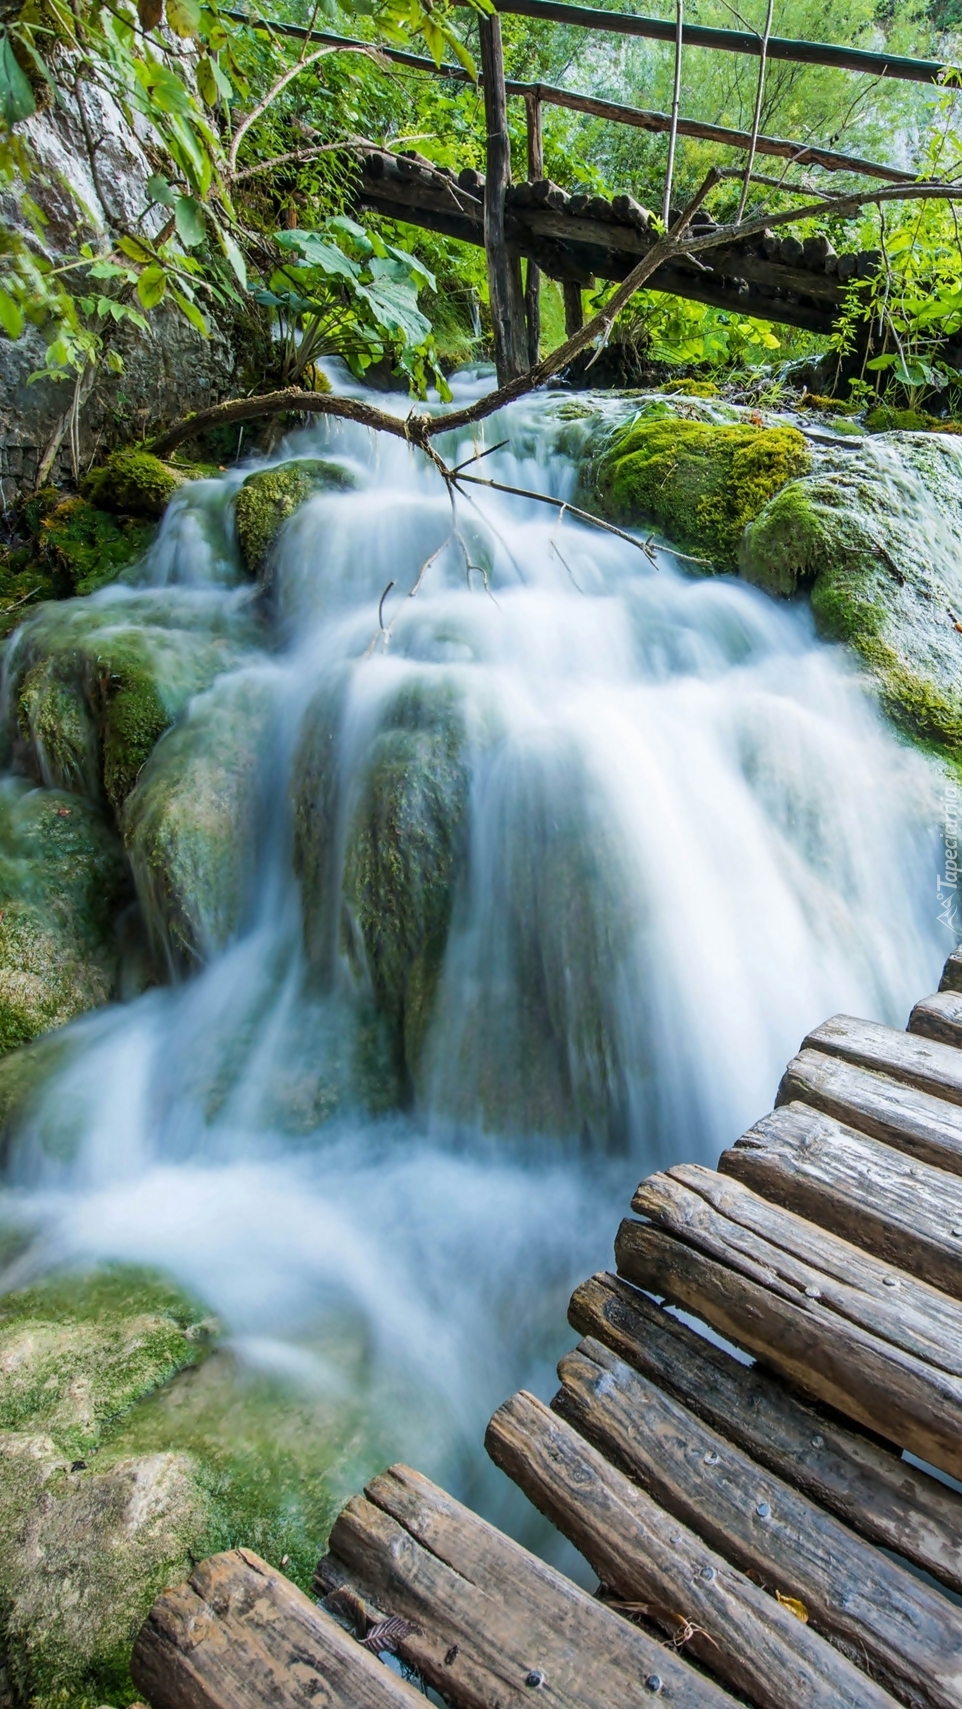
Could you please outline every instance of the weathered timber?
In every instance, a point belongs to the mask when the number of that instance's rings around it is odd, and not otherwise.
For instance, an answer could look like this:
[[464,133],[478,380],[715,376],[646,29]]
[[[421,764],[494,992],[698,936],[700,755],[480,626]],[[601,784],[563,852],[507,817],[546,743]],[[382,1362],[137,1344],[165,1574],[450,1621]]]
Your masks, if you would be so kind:
[[962,1297],[962,1182],[929,1165],[913,1160],[801,1103],[787,1104],[759,1122],[719,1159],[718,1172],[738,1179],[757,1193],[957,1298]]
[[619,1272],[636,1284],[688,1308],[722,1334],[819,1399],[955,1477],[962,1475],[962,1307],[942,1294],[757,1197],[741,1185],[706,1170],[688,1168],[653,1177],[639,1188],[632,1203],[658,1226],[623,1221],[615,1243]]
[[957,949],[950,954],[945,963],[940,981],[939,991],[962,991],[962,949]]
[[937,1040],[956,1048],[962,1047],[962,993],[951,990],[943,990],[919,1001],[912,1010],[907,1031]]
[[565,331],[568,338],[580,329],[584,322],[582,291],[580,283],[569,280],[565,280],[563,284],[563,292]]
[[962,1175],[962,1108],[823,1052],[805,1049],[789,1064],[778,1091],[776,1107],[799,1100],[893,1147],[948,1172]]
[[[837,45],[770,36],[766,40],[765,52],[767,59],[829,66],[910,81],[938,83],[949,67],[942,63]],[[633,14],[600,10],[560,0],[497,0],[497,11],[596,30],[673,42],[675,38],[675,23]],[[760,57],[763,39],[758,34],[684,23],[682,36],[683,44]],[[469,5],[472,0],[454,0],[457,5]]]
[[497,15],[482,15],[478,21],[487,139],[483,224],[498,383],[502,386],[525,371],[527,364],[527,347],[519,258],[509,247],[505,231],[505,191],[511,179],[510,151],[500,21]]
[[838,1014],[812,1031],[803,1042],[802,1049],[816,1049],[890,1077],[952,1103],[962,1104],[962,1053],[951,1046],[873,1022]]
[[551,1405],[659,1503],[725,1558],[772,1590],[803,1602],[813,1624],[912,1709],[957,1709],[962,1696],[962,1615],[946,1597],[857,1537],[807,1498],[772,1475],[599,1343],[588,1339],[559,1363],[562,1389]]
[[645,1680],[660,1680],[659,1700],[688,1709],[730,1709],[730,1696],[663,1647],[408,1468],[395,1467],[369,1484],[365,1497],[352,1500],[337,1519],[316,1583],[323,1592],[346,1585],[386,1616],[400,1616],[416,1628],[398,1642],[398,1651],[449,1701],[465,1709],[531,1709],[532,1689],[543,1683],[548,1699],[560,1709],[629,1709],[650,1702],[653,1689]]
[[522,1393],[505,1403],[490,1421],[485,1441],[492,1458],[589,1561],[604,1587],[624,1604],[633,1605],[728,1685],[746,1694],[757,1709],[865,1709],[894,1709],[894,1699],[786,1608],[705,1544],[599,1453],[569,1424],[529,1394]]
[[248,1549],[237,1549],[207,1559],[194,1569],[189,1582],[164,1592],[152,1608],[134,1646],[130,1670],[135,1684],[154,1709],[291,1709],[337,1709],[348,1703],[355,1709],[413,1709],[425,1699],[385,1667],[292,1584]]
[[599,1341],[770,1470],[833,1513],[872,1542],[901,1555],[958,1592],[962,1592],[962,1496],[910,1464],[882,1443],[852,1428],[825,1409],[807,1403],[758,1366],[748,1366],[683,1323],[676,1316],[618,1278],[600,1274],[574,1291],[568,1317],[575,1331]]

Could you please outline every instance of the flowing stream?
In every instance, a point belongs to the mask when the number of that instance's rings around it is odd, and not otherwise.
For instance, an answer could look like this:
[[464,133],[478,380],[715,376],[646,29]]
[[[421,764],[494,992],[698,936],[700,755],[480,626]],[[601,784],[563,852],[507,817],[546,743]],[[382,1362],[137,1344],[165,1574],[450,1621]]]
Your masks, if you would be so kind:
[[[99,1258],[162,1265],[218,1312],[241,1358],[292,1382],[356,1399],[376,1418],[377,1459],[405,1456],[497,1511],[495,1486],[479,1489],[483,1422],[519,1383],[549,1395],[571,1286],[609,1261],[616,1224],[640,1175],[679,1160],[709,1163],[772,1103],[781,1071],[808,1028],[840,1009],[904,1025],[910,1003],[934,985],[946,948],[935,916],[939,781],[933,766],[895,739],[843,651],[816,642],[806,607],[779,605],[731,578],[704,578],[534,502],[475,486],[454,512],[439,475],[405,445],[334,423],[297,436],[275,455],[334,459],[352,484],[310,498],[284,529],[269,592],[272,635],[192,703],[185,727],[216,748],[248,720],[256,747],[238,856],[243,872],[241,922],[227,932],[211,917],[203,966],[72,1024],[76,1046],[14,1144],[6,1196],[37,1232],[27,1266]],[[230,503],[248,467],[187,488],[173,502],[137,588],[109,588],[89,601],[119,615],[239,607],[252,596],[232,571]],[[569,401],[537,398],[486,424],[477,448],[508,441],[473,470],[504,483],[571,499],[588,426]],[[468,436],[442,448],[452,464],[477,449]],[[149,872],[139,870],[142,904],[157,913]]]

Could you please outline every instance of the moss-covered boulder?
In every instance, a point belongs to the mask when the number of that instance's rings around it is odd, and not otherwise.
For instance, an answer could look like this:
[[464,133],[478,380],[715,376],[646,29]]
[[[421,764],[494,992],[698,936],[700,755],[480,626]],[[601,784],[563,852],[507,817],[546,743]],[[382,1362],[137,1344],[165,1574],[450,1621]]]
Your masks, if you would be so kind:
[[607,510],[619,520],[634,525],[653,524],[678,546],[709,559],[718,569],[734,569],[743,532],[784,483],[805,473],[811,462],[804,435],[791,426],[718,425],[669,413],[640,419],[616,433],[597,464],[597,492]]
[[351,1406],[321,1401],[240,1369],[233,1357],[212,1345],[214,1327],[201,1306],[155,1275],[123,1267],[57,1278],[0,1299],[0,1672],[15,1702],[74,1709],[134,1699],[128,1661],[135,1635],[159,1590],[189,1574],[192,1562],[217,1550],[247,1544],[307,1587],[345,1488],[364,1478],[376,1456]]
[[88,594],[111,582],[146,551],[155,531],[153,523],[138,516],[117,517],[79,495],[63,496],[52,489],[31,501],[36,518],[34,563],[39,574],[48,578],[55,597]]
[[781,489],[747,530],[741,550],[741,573],[756,585],[782,598],[807,589],[821,634],[851,644],[877,680],[889,712],[908,733],[962,758],[962,439],[947,435],[891,434],[813,449],[813,472]]
[[8,676],[22,759],[38,779],[49,786],[73,789],[94,800],[105,798],[118,816],[156,742],[182,712],[192,696],[209,687],[219,674],[237,665],[253,635],[248,619],[194,601],[170,599],[163,601],[151,594],[131,594],[116,603],[67,602],[43,607],[24,626],[17,638]]
[[83,1012],[107,1001],[115,991],[119,958],[112,917],[129,892],[129,879],[121,847],[96,810],[74,795],[31,788],[10,779],[0,787],[0,1053],[5,1053]]
[[163,514],[170,500],[187,478],[184,472],[141,449],[133,448],[116,452],[86,476],[82,486],[83,497],[102,510],[129,516],[158,520]]
[[231,679],[196,701],[185,721],[168,733],[149,758],[125,808],[125,838],[143,907],[155,941],[174,965],[196,965],[225,947],[237,928],[250,892],[256,834],[260,818],[258,804],[265,745],[272,709],[271,696],[263,683],[245,676]]
[[299,459],[248,476],[238,491],[235,501],[235,520],[242,561],[249,575],[261,580],[267,576],[271,555],[282,526],[302,504],[318,492],[344,490],[355,485],[350,472],[336,462],[319,459]]

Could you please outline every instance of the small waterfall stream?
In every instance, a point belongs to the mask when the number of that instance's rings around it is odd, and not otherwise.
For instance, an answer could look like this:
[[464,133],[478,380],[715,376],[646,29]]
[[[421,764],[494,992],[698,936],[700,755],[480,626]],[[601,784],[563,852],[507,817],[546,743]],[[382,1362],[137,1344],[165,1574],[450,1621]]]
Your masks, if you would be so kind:
[[[246,775],[238,925],[205,917],[203,966],[71,1026],[75,1046],[13,1144],[6,1197],[37,1232],[29,1264],[101,1257],[164,1266],[212,1306],[243,1359],[298,1383],[356,1396],[377,1420],[378,1459],[406,1455],[471,1495],[485,1417],[520,1382],[548,1393],[571,1285],[610,1260],[612,1233],[639,1176],[677,1160],[710,1162],[772,1103],[781,1070],[808,1028],[839,1009],[902,1024],[913,999],[933,987],[947,947],[934,904],[940,785],[934,767],[895,739],[842,651],[817,643],[806,608],[780,605],[730,578],[703,578],[533,502],[474,486],[455,514],[438,474],[405,445],[335,424],[295,436],[282,455],[334,459],[353,484],[312,497],[285,527],[268,592],[274,643],[250,646],[158,747],[148,766],[176,765],[192,739],[218,761],[246,721],[254,753]],[[109,588],[92,599],[125,623],[213,602],[229,614],[251,596],[234,584],[230,505],[244,470],[188,487],[174,500],[137,588]],[[479,474],[570,499],[587,428],[569,402],[539,398],[486,425]],[[159,914],[150,872],[134,861],[144,906]],[[451,463],[472,456],[468,439],[443,448]]]

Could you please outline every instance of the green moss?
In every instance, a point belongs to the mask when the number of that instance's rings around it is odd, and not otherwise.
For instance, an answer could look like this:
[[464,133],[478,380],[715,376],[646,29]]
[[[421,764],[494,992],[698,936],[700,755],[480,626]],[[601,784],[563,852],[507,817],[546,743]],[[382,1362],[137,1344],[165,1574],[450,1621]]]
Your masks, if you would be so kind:
[[92,808],[73,795],[31,789],[9,780],[0,791],[0,1052],[10,1051],[78,1014],[109,1000],[117,977],[117,949],[112,932],[112,913],[127,893],[127,874],[120,847]]
[[465,733],[454,690],[447,685],[411,685],[396,698],[372,747],[365,785],[348,830],[343,881],[345,948],[370,976],[379,1009],[395,1032],[399,1062],[415,1077],[433,1004],[453,905],[454,891],[464,852],[468,782],[463,752]]
[[657,420],[639,420],[617,435],[600,460],[596,479],[602,498],[617,517],[630,523],[654,522],[674,541],[725,568],[733,567],[744,531],[783,484],[806,471],[811,460],[802,434],[792,427],[719,426],[668,416]]
[[142,521],[117,518],[95,507],[81,496],[63,498],[40,519],[37,534],[39,564],[61,580],[68,592],[80,594],[90,593],[107,584],[145,552],[153,536],[153,526]]
[[347,489],[354,484],[353,479],[343,467],[335,463],[316,459],[304,459],[283,464],[247,477],[235,498],[235,519],[242,560],[247,571],[253,577],[262,578],[266,575],[272,550],[282,526],[304,502],[320,491]]
[[158,520],[163,514],[170,500],[186,479],[184,473],[142,449],[129,449],[116,452],[86,476],[82,485],[83,496],[99,509],[124,515]]
[[705,398],[712,398],[718,396],[720,389],[717,384],[707,381],[700,381],[693,379],[679,379],[666,382],[661,389],[667,394],[672,395]]
[[138,893],[146,904],[152,933],[166,957],[176,964],[195,964],[224,948],[238,926],[249,886],[258,818],[256,796],[263,741],[271,714],[271,696],[256,683],[231,681],[202,699],[150,758],[125,808],[125,839],[138,880]]

